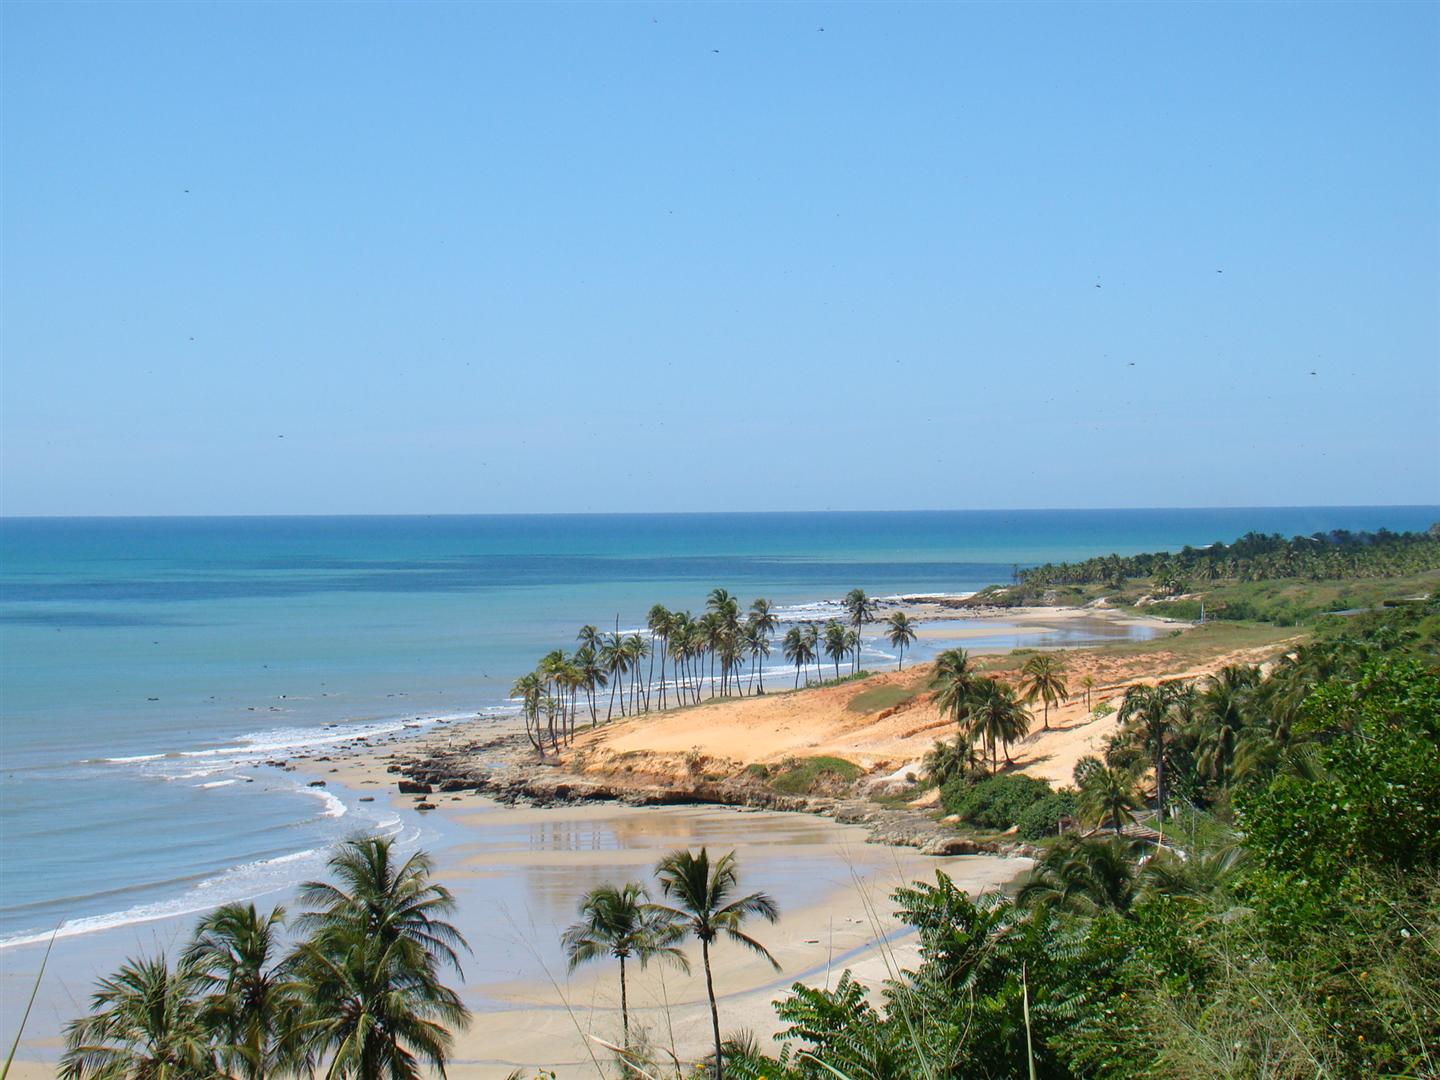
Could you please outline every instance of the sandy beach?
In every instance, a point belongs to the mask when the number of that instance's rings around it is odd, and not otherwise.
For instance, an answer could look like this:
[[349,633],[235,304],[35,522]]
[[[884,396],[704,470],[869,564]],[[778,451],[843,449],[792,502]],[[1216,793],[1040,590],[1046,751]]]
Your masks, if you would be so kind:
[[[475,1023],[458,1038],[452,1073],[460,1077],[502,1077],[516,1068],[553,1070],[559,1077],[594,1075],[619,1027],[616,972],[604,964],[568,974],[558,941],[583,891],[602,882],[645,881],[661,855],[681,847],[737,852],[746,888],[766,890],[781,903],[780,923],[755,929],[783,966],[780,975],[751,954],[721,948],[715,958],[725,1030],[747,1029],[765,1039],[777,1029],[772,1003],[795,981],[830,983],[847,967],[873,987],[915,959],[914,939],[895,919],[889,895],[896,887],[943,871],[975,893],[1006,886],[1029,868],[1028,858],[981,854],[940,857],[874,842],[868,829],[814,814],[708,805],[634,806],[616,802],[505,806],[471,789],[400,795],[397,770],[418,759],[459,757],[482,769],[532,757],[518,737],[519,720],[492,717],[451,721],[291,757],[283,763],[351,806],[361,802],[393,810],[397,834],[434,854],[437,878],[455,890],[458,925],[473,945],[460,986]],[[743,777],[747,766],[823,754],[843,757],[879,780],[918,772],[920,757],[952,728],[929,699],[929,663],[848,683],[793,692],[782,683],[763,696],[720,699],[582,730],[545,773],[603,779],[613,793],[683,787],[700,772],[719,777]],[[1007,651],[992,641],[999,625],[1032,647],[1070,631],[1098,640],[1135,620],[1115,612],[1050,609],[972,613],[925,603],[909,605],[928,640],[977,645],[977,655]],[[692,1061],[707,1052],[709,1033],[703,985],[697,973],[657,967],[631,975],[632,1025],[661,1055]],[[1081,756],[1095,752],[1116,727],[1114,714],[1095,718],[1079,693],[1012,751],[1017,766],[1063,785]],[[1271,646],[1250,653],[1209,655],[1199,664],[1159,647],[1140,655],[1091,649],[1066,654],[1072,682],[1093,678],[1092,706],[1119,697],[1131,683],[1206,672],[1228,661],[1259,659]],[[106,945],[87,963],[85,937],[56,946],[63,982],[46,988],[34,1031],[20,1055],[54,1060],[60,1021],[74,1015],[94,976],[110,968],[125,946],[125,935],[106,935]],[[129,931],[129,952],[176,945],[189,925],[178,919]],[[34,1061],[16,1068],[21,1077],[52,1075],[53,1065]],[[20,962],[6,972],[11,989],[22,984],[32,965]],[[1142,620],[1150,631],[1173,631],[1174,624]]]

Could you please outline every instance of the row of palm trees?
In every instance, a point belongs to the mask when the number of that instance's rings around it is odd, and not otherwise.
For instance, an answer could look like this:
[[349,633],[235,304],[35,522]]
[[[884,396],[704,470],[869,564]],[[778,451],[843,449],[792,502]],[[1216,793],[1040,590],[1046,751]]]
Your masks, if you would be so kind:
[[[591,728],[599,723],[603,696],[605,723],[613,719],[617,709],[621,717],[702,701],[705,686],[713,697],[764,693],[764,663],[780,621],[772,601],[758,597],[742,616],[740,601],[722,587],[711,591],[700,616],[654,604],[647,616],[645,633],[621,634],[617,617],[615,631],[606,634],[593,625],[580,627],[575,652],[555,650],[545,655],[534,670],[515,681],[510,694],[520,702],[530,743],[540,753],[572,740],[582,711],[588,713]],[[845,596],[846,623],[833,619],[822,626],[811,621],[789,628],[782,642],[784,657],[796,667],[796,689],[803,669],[808,685],[812,663],[821,682],[821,654],[833,662],[837,679],[842,661],[849,659],[852,674],[858,670],[862,627],[876,619],[876,602],[858,587]],[[917,638],[913,622],[904,612],[895,612],[886,622],[886,638],[903,653]]]
[[673,963],[688,973],[690,964],[678,943],[691,936],[700,943],[715,1049],[714,1080],[723,1080],[724,1054],[711,962],[711,947],[722,938],[742,946],[766,959],[779,972],[780,965],[765,947],[741,928],[754,916],[774,923],[780,915],[774,899],[762,891],[738,895],[738,867],[734,851],[713,860],[704,846],[697,854],[684,849],[667,855],[656,866],[655,875],[666,903],[652,902],[643,883],[605,884],[586,893],[579,905],[580,920],[561,935],[571,970],[589,961],[611,958],[618,961],[622,1028],[622,1061],[632,1066],[626,963],[633,960],[643,969],[653,960]]
[[[469,1015],[456,993],[441,982],[442,968],[460,971],[459,954],[468,944],[447,918],[455,904],[449,891],[431,880],[431,862],[423,852],[400,861],[389,838],[359,838],[343,843],[328,862],[335,881],[306,883],[299,891],[300,912],[292,918],[280,906],[263,915],[251,904],[226,904],[203,917],[174,965],[163,955],[129,960],[98,985],[88,1014],[68,1024],[59,1075],[64,1080],[259,1080],[282,1076],[401,1080],[420,1076],[428,1065],[443,1074],[455,1031],[468,1025]],[[297,935],[287,948],[286,931]]]

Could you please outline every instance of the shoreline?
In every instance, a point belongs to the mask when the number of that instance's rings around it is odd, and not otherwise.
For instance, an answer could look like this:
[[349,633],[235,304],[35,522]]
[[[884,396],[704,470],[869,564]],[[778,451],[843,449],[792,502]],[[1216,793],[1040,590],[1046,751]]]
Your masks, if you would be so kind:
[[[714,843],[748,850],[758,822],[783,820],[819,830],[831,838],[822,863],[849,865],[857,849],[870,881],[884,865],[896,872],[876,896],[853,894],[862,876],[807,901],[765,939],[795,957],[783,982],[761,981],[754,972],[716,968],[723,998],[743,1008],[743,1025],[765,1030],[774,1021],[770,1003],[796,977],[808,977],[840,954],[862,979],[868,971],[877,982],[885,977],[887,949],[907,963],[904,937],[885,943],[898,929],[888,905],[889,887],[947,870],[981,890],[1002,887],[1028,869],[1032,847],[1009,840],[983,845],[949,835],[925,808],[880,807],[867,797],[783,796],[727,779],[686,781],[664,770],[624,778],[576,766],[574,755],[628,730],[672,723],[678,718],[719,717],[717,710],[782,702],[803,714],[835,689],[824,686],[744,698],[721,698],[627,718],[577,734],[576,745],[541,765],[533,760],[518,717],[487,709],[472,717],[417,719],[383,735],[346,738],[337,726],[325,743],[263,765],[291,772],[322,791],[333,782],[353,808],[356,801],[388,806],[411,827],[430,833],[422,843],[437,856],[437,880],[470,889],[474,881],[506,874],[589,873],[584,862],[542,846],[474,879],[464,850],[497,828],[532,828],[539,833],[574,822],[651,821],[640,832],[703,819]],[[603,1022],[607,972],[600,969],[567,980],[530,977],[478,990],[467,981],[467,999],[479,993],[476,1024],[457,1048],[457,1076],[504,1076],[516,1065],[544,1066],[548,1046],[570,1046],[569,1057],[551,1063],[563,1077],[568,1067],[591,1071],[581,1038],[555,991],[559,984],[573,1000],[588,1000],[581,1010],[595,1022]],[[1117,623],[1134,618],[1117,613],[1046,609],[941,616],[926,604],[916,614],[953,624],[1001,617],[1037,636],[1079,619]],[[698,1012],[695,1019],[673,1016],[678,1044],[703,1052],[707,1033],[702,998],[655,981],[648,1015],[658,1023],[666,996],[676,1010]],[[175,934],[189,916],[99,932],[109,940],[140,935],[134,926]],[[846,929],[822,950],[812,931],[822,917]],[[431,792],[401,793],[397,781],[420,776]],[[33,1051],[56,1051],[54,1037],[25,1043]],[[644,848],[640,865],[652,865],[663,849]],[[1004,653],[1013,645],[973,649],[978,654]],[[92,934],[72,938],[83,952]],[[23,1071],[17,1059],[17,1077],[50,1073]],[[892,669],[873,677],[882,681],[897,676]],[[255,900],[266,907],[273,892]],[[1176,625],[1149,620],[1156,629]]]

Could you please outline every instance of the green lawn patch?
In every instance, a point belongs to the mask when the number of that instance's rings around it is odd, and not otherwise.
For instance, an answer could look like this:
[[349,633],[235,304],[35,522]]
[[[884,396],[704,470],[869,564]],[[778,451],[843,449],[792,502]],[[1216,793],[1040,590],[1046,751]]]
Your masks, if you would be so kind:
[[921,693],[921,687],[908,687],[892,684],[871,687],[854,696],[846,706],[849,711],[860,713],[873,713],[911,701]]
[[864,770],[853,763],[841,758],[822,755],[808,758],[790,759],[768,769],[771,788],[784,794],[799,795],[828,791],[847,786],[862,775]]

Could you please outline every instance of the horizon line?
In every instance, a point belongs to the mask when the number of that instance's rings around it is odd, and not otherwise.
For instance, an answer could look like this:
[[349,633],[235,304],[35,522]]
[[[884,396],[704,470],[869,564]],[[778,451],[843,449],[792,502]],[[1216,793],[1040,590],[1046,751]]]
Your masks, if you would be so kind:
[[822,514],[868,514],[1059,513],[1082,513],[1162,511],[1333,510],[1440,510],[1438,503],[1363,503],[1123,506],[916,508],[902,509],[711,510],[641,511],[490,511],[281,513],[249,513],[239,512],[180,514],[101,514],[85,513],[63,514],[9,514],[0,512],[0,521],[169,520],[212,520],[375,518],[412,519],[447,518],[573,518],[618,517],[795,516]]

